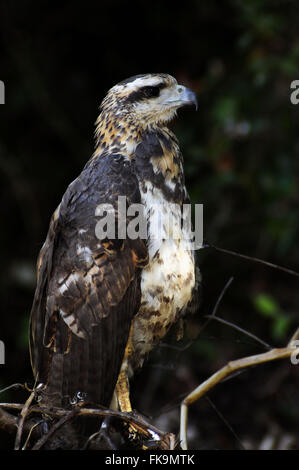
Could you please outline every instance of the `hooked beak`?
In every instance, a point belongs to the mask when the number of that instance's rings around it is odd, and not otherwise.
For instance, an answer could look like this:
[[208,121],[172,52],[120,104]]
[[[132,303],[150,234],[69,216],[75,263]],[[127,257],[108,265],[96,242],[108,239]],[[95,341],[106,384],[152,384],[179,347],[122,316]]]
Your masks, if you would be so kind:
[[188,88],[182,85],[176,85],[175,89],[172,90],[171,94],[165,103],[166,104],[172,108],[174,108],[178,109],[178,108],[190,105],[195,105],[197,111],[198,105],[198,104],[196,96],[194,92]]
[[180,107],[181,106],[195,105],[196,110],[197,112],[198,106],[197,98],[194,92],[188,88],[180,85],[178,85],[179,100],[181,103]]

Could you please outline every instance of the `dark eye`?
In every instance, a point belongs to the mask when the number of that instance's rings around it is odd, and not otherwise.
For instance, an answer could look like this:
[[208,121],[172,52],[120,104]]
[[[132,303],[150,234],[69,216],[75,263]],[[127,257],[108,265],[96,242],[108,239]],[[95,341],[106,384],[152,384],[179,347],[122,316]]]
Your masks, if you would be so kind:
[[158,97],[160,92],[160,91],[159,87],[155,86],[147,86],[142,88],[143,93],[146,98]]
[[159,83],[155,86],[147,86],[141,87],[138,89],[132,92],[129,95],[126,100],[126,103],[134,103],[147,99],[158,97],[161,89],[165,88],[166,85],[163,83]]

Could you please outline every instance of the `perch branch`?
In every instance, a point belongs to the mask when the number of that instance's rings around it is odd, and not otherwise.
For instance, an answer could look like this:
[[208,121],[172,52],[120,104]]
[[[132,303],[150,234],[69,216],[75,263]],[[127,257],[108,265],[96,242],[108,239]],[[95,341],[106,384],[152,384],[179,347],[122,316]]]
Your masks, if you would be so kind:
[[246,357],[237,360],[231,361],[226,365],[201,384],[184,399],[181,405],[180,434],[181,447],[185,450],[187,449],[187,429],[188,407],[193,403],[198,400],[212,388],[222,380],[238,370],[263,363],[275,360],[282,359],[295,355],[299,355],[299,347],[295,347],[295,341],[299,336],[299,327],[292,337],[287,346],[283,348],[275,348],[265,353]]
[[15,441],[15,445],[14,449],[19,451],[24,424],[24,422],[26,418],[29,413],[29,408],[35,396],[35,392],[33,390],[30,395],[26,401],[21,411],[20,416],[20,420],[18,424],[17,432]]
[[[175,445],[175,436],[170,433],[166,433],[160,430],[146,421],[144,417],[136,413],[127,413],[115,411],[107,409],[87,408],[81,407],[77,407],[72,410],[67,410],[60,408],[48,408],[35,405],[30,406],[32,399],[32,393],[25,404],[13,403],[0,403],[0,427],[9,424],[11,431],[18,428],[15,447],[19,449],[25,420],[29,413],[42,414],[46,414],[59,420],[56,424],[52,426],[49,432],[44,436],[34,445],[34,449],[38,449],[42,447],[49,438],[60,427],[67,421],[73,418],[73,416],[81,416],[100,417],[104,418],[109,417],[115,417],[135,426],[141,434],[149,440],[157,441],[157,446],[163,450],[172,450]],[[3,410],[2,408],[21,411],[20,418],[12,415]],[[28,426],[25,427],[27,431]],[[31,428],[30,426],[29,433]]]
[[17,429],[18,423],[18,418],[15,416],[11,414],[0,408],[0,429],[1,429],[9,433],[15,433]]

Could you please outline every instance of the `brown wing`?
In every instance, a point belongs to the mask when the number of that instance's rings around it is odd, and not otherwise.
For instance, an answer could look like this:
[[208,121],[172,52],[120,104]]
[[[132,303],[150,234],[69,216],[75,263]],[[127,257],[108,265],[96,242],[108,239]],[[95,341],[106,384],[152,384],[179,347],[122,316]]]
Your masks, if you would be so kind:
[[94,215],[99,204],[110,203],[114,208],[117,217],[117,199],[119,195],[126,196],[127,204],[139,202],[140,198],[137,180],[131,170],[130,163],[120,155],[108,155],[89,162],[79,177],[68,188],[60,205],[52,217],[47,238],[38,259],[38,281],[31,314],[30,335],[31,358],[34,374],[37,380],[48,385],[43,395],[43,400],[60,407],[73,399],[79,394],[85,394],[87,400],[105,406],[109,406],[121,365],[132,319],[140,305],[140,268],[147,263],[147,249],[143,240],[111,239],[99,240],[96,235],[95,228],[99,218]]

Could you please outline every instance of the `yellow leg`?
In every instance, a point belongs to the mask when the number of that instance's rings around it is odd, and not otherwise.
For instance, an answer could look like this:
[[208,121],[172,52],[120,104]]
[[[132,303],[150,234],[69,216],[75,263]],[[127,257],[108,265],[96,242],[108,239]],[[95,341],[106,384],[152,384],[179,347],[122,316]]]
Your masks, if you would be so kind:
[[[132,412],[132,408],[130,400],[129,391],[129,384],[127,374],[127,362],[126,359],[120,372],[116,386],[116,393],[118,404],[120,411],[130,413]],[[149,439],[148,433],[141,427],[135,424],[130,424],[126,423],[128,424],[129,439],[132,441],[138,441],[139,436],[144,436]],[[142,445],[143,450],[147,448]]]
[[[112,402],[113,408],[117,404],[120,411],[130,413],[132,412],[132,408],[130,400],[128,374],[128,361],[130,357],[134,352],[132,341],[133,326],[131,326],[128,341],[125,350],[124,357],[120,373],[116,385]],[[129,434],[129,439],[138,443],[140,449],[147,450],[149,449],[145,442],[153,439],[153,435],[145,428],[136,424],[137,423],[131,424],[127,423]],[[173,448],[174,446],[174,437],[171,435],[167,435],[167,439],[173,439],[169,442],[166,440],[157,441],[157,446],[163,450]]]
[[125,412],[131,412],[132,410],[129,394],[129,386],[126,369],[120,372],[116,386],[116,392],[120,411]]
[[[132,342],[132,336],[133,326],[132,324],[130,331],[128,340],[120,373],[117,382],[115,390],[118,404],[120,411],[130,413],[132,412],[132,408],[130,400],[129,386],[128,373],[128,358],[132,355],[134,350]],[[135,440],[139,434],[144,434],[144,430],[136,425],[130,424],[128,428],[132,440]]]
[[128,341],[125,350],[123,361],[117,383],[115,389],[119,407],[120,411],[125,412],[131,412],[132,410],[129,393],[128,368],[128,358],[132,355],[134,350],[132,342],[133,324],[132,324],[130,329]]

